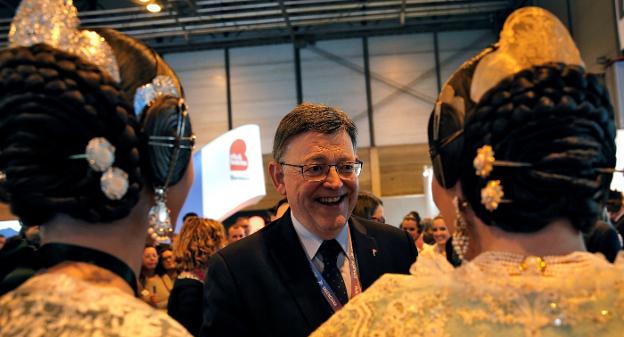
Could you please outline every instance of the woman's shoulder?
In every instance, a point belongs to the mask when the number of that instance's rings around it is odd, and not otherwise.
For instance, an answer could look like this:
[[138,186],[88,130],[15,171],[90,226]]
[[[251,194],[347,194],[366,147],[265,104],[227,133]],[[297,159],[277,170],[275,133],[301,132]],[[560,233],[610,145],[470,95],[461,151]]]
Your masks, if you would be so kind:
[[[61,274],[42,274],[32,278],[13,291],[0,298],[0,335],[31,336],[64,335],[85,336],[113,334],[120,336],[189,336],[187,332],[175,321],[162,312],[157,311],[138,299],[116,288],[95,286],[87,282]],[[52,320],[56,324],[49,324]]]

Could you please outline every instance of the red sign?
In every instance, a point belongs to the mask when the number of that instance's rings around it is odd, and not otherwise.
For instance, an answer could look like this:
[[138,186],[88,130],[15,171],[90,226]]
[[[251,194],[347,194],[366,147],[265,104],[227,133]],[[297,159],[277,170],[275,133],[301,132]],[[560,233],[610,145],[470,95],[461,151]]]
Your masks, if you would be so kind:
[[230,148],[230,171],[246,171],[248,167],[248,160],[246,154],[246,143],[241,139],[236,139],[232,144]]

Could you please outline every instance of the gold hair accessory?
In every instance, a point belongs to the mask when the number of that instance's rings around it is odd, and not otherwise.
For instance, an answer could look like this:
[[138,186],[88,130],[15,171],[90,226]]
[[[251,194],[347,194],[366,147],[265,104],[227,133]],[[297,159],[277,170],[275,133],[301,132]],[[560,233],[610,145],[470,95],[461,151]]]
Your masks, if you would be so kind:
[[539,7],[524,7],[513,12],[506,20],[500,34],[500,38],[496,45],[497,50],[486,56],[480,61],[475,70],[470,90],[470,97],[474,102],[478,102],[485,92],[496,85],[504,78],[527,68],[552,62],[558,62],[570,65],[584,65],[579,52],[574,42],[566,28],[553,14]]
[[119,70],[113,51],[102,36],[92,31],[78,29],[80,22],[72,0],[22,0],[12,21],[9,33],[9,47],[28,47],[40,43],[45,43],[55,48],[75,55],[95,65],[110,76],[118,83],[120,79]]
[[498,206],[503,200],[504,193],[501,185],[500,184],[500,180],[493,180],[488,182],[486,186],[481,190],[481,202],[487,210],[492,211],[497,210]]
[[128,174],[121,169],[112,166],[115,160],[115,148],[105,137],[93,137],[88,143],[84,154],[73,155],[68,158],[73,159],[86,159],[91,169],[97,172],[103,172],[100,181],[101,190],[109,200],[120,200],[126,194],[128,187]]
[[477,150],[477,154],[473,162],[473,166],[475,169],[477,175],[485,179],[492,171],[494,166],[505,167],[529,167],[533,166],[529,163],[519,162],[505,161],[495,160],[494,154],[495,154],[491,146],[489,145],[485,145]]
[[477,150],[477,155],[473,161],[473,165],[476,170],[476,174],[481,177],[487,177],[493,169],[493,165],[495,161],[494,155],[494,151],[490,145],[485,145]]

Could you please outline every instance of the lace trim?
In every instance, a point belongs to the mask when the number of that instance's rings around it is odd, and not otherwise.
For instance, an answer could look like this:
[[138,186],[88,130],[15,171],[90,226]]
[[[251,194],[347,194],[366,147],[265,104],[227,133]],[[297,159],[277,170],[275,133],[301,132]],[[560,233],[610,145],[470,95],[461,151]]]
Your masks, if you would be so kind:
[[178,275],[177,279],[191,279],[196,280],[202,283],[203,285],[204,281],[204,280],[195,274],[195,273],[187,271],[183,271]]

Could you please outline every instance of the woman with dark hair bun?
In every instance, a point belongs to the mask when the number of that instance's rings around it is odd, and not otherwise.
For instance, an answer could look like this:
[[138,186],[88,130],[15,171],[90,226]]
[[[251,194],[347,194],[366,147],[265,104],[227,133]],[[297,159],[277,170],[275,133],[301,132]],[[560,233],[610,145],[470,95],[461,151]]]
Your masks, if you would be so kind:
[[412,276],[386,275],[321,326],[312,336],[614,336],[620,336],[624,323],[624,256],[620,255],[614,266],[602,256],[586,252],[582,234],[592,229],[606,200],[615,164],[615,131],[612,108],[605,89],[595,75],[585,73],[579,52],[564,26],[550,13],[540,8],[526,6],[511,14],[502,29],[499,42],[465,63],[448,81],[441,93],[429,123],[429,142],[435,176],[433,187],[434,198],[453,234],[453,249],[464,262],[456,270],[440,256],[423,254],[412,267]]
[[173,72],[156,53],[138,41],[112,30],[87,31],[78,29],[77,11],[69,0],[22,0],[11,27],[10,47],[0,51],[0,199],[10,205],[12,211],[27,226],[41,225],[42,245],[36,254],[16,263],[22,272],[29,269],[32,275],[15,289],[7,287],[20,282],[5,279],[0,285],[0,336],[190,336],[186,330],[163,312],[158,312],[137,298],[137,275],[141,265],[142,251],[148,234],[158,240],[167,238],[191,184],[193,175],[190,159],[193,140],[190,122],[179,83]]

